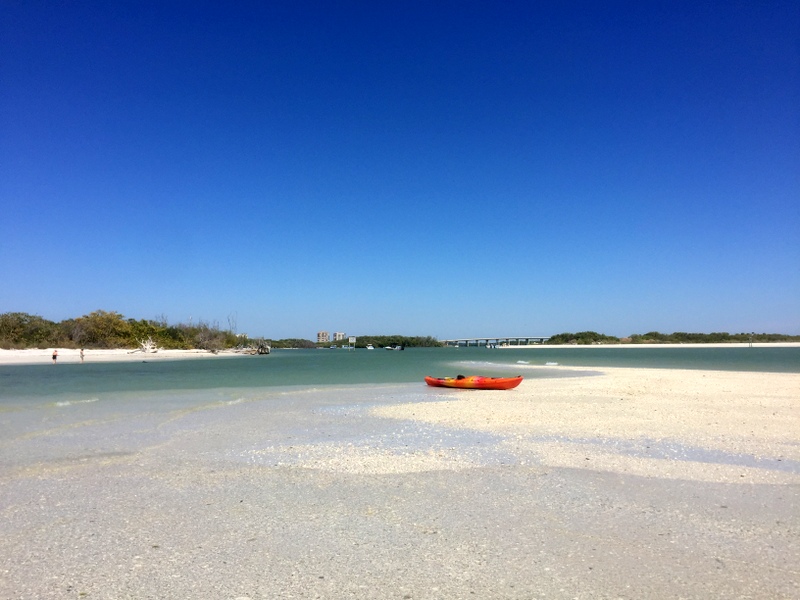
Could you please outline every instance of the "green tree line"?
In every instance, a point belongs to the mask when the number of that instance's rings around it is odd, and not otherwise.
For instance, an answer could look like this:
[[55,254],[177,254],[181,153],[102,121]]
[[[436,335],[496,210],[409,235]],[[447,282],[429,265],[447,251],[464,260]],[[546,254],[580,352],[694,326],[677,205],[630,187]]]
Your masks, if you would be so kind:
[[279,340],[267,339],[266,342],[273,348],[309,349],[314,348],[318,345],[311,340],[296,338],[288,338]]
[[[142,340],[150,338],[162,349],[205,349],[213,351],[253,345],[264,340],[274,348],[313,348],[319,345],[307,339],[255,340],[228,330],[221,329],[217,323],[169,324],[164,316],[153,320],[124,318],[120,313],[98,310],[80,317],[55,322],[36,315],[18,312],[0,313],[0,348],[9,349],[40,348],[136,348]],[[643,334],[633,334],[626,338],[605,335],[592,331],[573,333],[566,332],[552,336],[547,343],[552,345],[567,344],[580,345],[634,343],[674,343],[799,342],[800,337],[775,333],[729,333],[725,332],[699,333],[676,332],[669,334],[653,331]],[[363,348],[370,344],[377,348],[395,345],[410,347],[436,347],[442,344],[432,336],[362,335],[357,337],[357,347]]]
[[741,333],[731,334],[726,332],[698,333],[675,332],[670,334],[666,334],[654,331],[643,334],[633,334],[625,338],[609,336],[592,331],[586,331],[575,333],[561,333],[550,337],[547,344],[560,345],[566,344],[579,345],[612,344],[626,343],[639,344],[723,343],[760,342],[800,342],[800,336],[796,336],[773,333]]
[[606,344],[620,343],[620,339],[614,336],[609,336],[592,331],[584,331],[576,333],[561,333],[550,337],[547,343],[559,345],[564,344],[569,344],[588,345],[601,343]]
[[[442,345],[436,338],[429,336],[413,336],[391,335],[364,335],[360,336],[356,336],[356,348],[365,348],[368,344],[372,344],[376,348],[381,348],[395,345],[407,347],[438,347]],[[331,344],[342,345],[347,343],[347,339],[341,341],[315,344],[317,346],[326,347]]]
[[[55,322],[36,315],[18,312],[0,313],[0,348],[9,349],[42,348],[137,348],[142,340],[151,339],[160,347],[166,349],[193,349],[197,348],[215,351],[239,347],[255,346],[260,342],[265,342],[273,348],[314,348],[319,345],[307,339],[292,338],[275,340],[262,338],[252,339],[243,335],[238,335],[230,329],[222,330],[217,323],[210,324],[202,321],[195,324],[169,324],[164,316],[149,321],[126,318],[119,313],[98,310],[80,317]],[[433,337],[391,335],[387,336],[372,335],[358,337],[358,347],[365,347],[369,342],[377,348],[395,344],[410,347],[437,346],[442,345]]]
[[19,349],[39,347],[88,348],[135,348],[143,340],[150,338],[162,349],[188,349],[199,348],[213,351],[250,344],[254,341],[219,328],[217,324],[206,323],[169,325],[164,318],[157,320],[145,320],[127,319],[119,313],[97,310],[87,315],[58,322],[47,320],[40,316],[17,312],[0,314],[0,347],[7,349]]

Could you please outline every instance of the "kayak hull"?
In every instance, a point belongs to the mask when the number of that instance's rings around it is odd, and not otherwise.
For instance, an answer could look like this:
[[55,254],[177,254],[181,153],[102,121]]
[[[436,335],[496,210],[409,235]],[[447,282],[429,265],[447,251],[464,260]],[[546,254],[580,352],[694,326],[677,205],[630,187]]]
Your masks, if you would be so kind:
[[522,382],[523,376],[513,377],[497,377],[469,376],[461,378],[454,378],[450,377],[442,378],[438,378],[426,376],[425,381],[429,386],[438,387],[444,387],[464,389],[508,390],[516,387]]

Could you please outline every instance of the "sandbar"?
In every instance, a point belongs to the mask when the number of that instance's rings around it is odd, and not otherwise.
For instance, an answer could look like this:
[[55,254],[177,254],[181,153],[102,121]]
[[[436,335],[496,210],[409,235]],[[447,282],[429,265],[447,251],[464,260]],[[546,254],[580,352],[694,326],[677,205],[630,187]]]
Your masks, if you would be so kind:
[[[799,598],[800,587],[800,374],[600,368],[562,371],[558,377],[528,377],[513,391],[442,390],[419,384],[212,391],[199,403],[184,405],[196,390],[140,404],[114,399],[42,407],[20,427],[6,424],[0,455],[0,598],[32,598],[354,598],[358,600],[538,599]],[[10,424],[22,408],[0,415]]]
[[[577,377],[527,378],[516,390],[473,393],[456,390],[442,393],[439,400],[376,407],[376,415],[501,435],[511,453],[532,454],[544,465],[607,471],[647,476],[734,483],[800,483],[800,471],[781,468],[791,463],[800,466],[800,374],[627,368],[557,368],[562,373],[574,373]],[[528,372],[553,368],[530,366]]]

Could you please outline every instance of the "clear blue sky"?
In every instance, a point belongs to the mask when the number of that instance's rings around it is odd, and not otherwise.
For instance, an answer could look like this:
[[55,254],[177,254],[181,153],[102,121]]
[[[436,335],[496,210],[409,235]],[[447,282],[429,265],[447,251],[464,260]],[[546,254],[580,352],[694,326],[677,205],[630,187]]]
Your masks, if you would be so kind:
[[276,338],[314,338],[318,330],[448,337],[478,335],[544,335],[589,329],[620,336],[654,330],[800,333],[800,4],[794,1],[588,2],[63,2],[11,0],[0,5],[0,312],[23,311],[57,321],[102,309],[139,319],[165,316],[171,322],[235,320],[239,332]]

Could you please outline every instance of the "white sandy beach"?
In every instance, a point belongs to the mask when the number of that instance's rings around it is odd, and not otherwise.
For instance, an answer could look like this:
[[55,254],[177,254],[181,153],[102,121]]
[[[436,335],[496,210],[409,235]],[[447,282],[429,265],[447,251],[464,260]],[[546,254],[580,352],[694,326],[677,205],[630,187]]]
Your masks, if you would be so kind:
[[[112,362],[172,360],[207,358],[216,358],[230,356],[237,356],[240,354],[230,351],[225,351],[215,354],[205,350],[194,349],[190,350],[161,350],[145,353],[132,349],[84,349],[84,362]],[[57,364],[73,364],[81,362],[79,349],[50,348],[46,349],[0,350],[0,365],[8,365],[39,364],[52,363],[53,350],[58,350]]]
[[[800,374],[659,369],[530,367],[528,372],[556,369],[562,377],[528,378],[511,391],[432,390],[420,384],[279,390],[274,392],[215,392],[214,400],[190,408],[154,403],[144,412],[123,418],[105,401],[44,408],[29,432],[6,425],[0,473],[0,598],[331,598],[429,600],[480,598],[493,600],[719,598],[795,599],[800,593]],[[109,360],[143,356],[106,352]]]
[[[541,379],[527,379],[515,393],[491,392],[476,394],[450,392],[437,402],[422,402],[380,407],[374,410],[377,415],[502,435],[509,452],[527,456],[533,454],[545,464],[560,467],[598,470],[655,477],[735,483],[800,483],[800,474],[760,468],[744,464],[724,464],[707,457],[711,452],[744,455],[769,462],[800,461],[800,374],[615,368],[558,368],[560,372],[597,373],[588,377]],[[689,449],[675,460],[649,452],[650,447],[666,443]],[[528,367],[539,371],[547,367]]]

